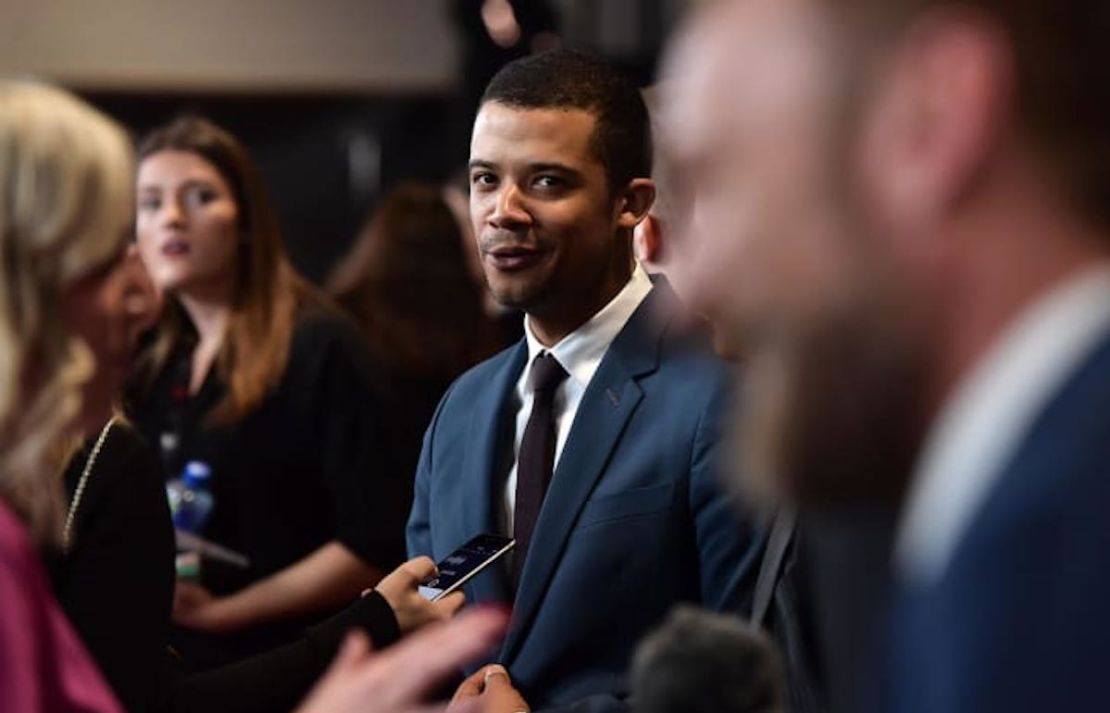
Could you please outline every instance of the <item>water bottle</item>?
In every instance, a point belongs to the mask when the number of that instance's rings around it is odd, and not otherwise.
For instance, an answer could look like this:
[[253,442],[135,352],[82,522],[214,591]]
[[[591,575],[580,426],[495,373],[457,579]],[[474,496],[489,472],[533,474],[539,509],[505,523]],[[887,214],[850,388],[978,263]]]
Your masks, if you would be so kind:
[[186,463],[180,478],[170,481],[166,487],[174,527],[194,534],[200,534],[214,503],[213,498],[208,486],[211,475],[211,469],[206,463],[194,460]]

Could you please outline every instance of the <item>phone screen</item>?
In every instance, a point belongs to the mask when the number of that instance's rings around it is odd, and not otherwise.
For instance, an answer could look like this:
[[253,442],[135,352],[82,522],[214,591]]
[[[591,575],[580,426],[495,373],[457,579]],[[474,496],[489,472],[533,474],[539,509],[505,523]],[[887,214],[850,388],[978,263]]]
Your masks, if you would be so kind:
[[473,538],[455,550],[436,565],[439,574],[424,581],[418,589],[421,595],[433,601],[457,589],[486,567],[511,550],[515,543],[514,539],[495,535],[483,534]]

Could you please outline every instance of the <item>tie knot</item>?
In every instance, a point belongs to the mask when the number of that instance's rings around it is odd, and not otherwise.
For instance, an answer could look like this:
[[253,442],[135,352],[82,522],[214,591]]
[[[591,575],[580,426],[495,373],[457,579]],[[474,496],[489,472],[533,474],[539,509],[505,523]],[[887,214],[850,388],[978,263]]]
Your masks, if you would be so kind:
[[532,383],[534,391],[554,391],[558,386],[568,375],[558,361],[547,352],[543,352],[535,358],[532,367]]

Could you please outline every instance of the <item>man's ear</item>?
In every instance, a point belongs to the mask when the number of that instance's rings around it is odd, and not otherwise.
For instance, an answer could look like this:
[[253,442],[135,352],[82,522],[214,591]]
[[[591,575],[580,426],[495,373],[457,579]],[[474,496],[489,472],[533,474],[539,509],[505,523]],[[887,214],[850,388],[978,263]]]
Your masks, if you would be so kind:
[[617,211],[618,228],[631,230],[647,216],[655,198],[655,184],[650,178],[636,178],[631,180],[618,196]]
[[1012,82],[1009,50],[999,29],[988,20],[969,10],[937,10],[924,16],[912,26],[886,69],[884,86],[873,102],[864,143],[864,168],[871,193],[884,213],[926,221],[948,212],[972,190],[999,141]]

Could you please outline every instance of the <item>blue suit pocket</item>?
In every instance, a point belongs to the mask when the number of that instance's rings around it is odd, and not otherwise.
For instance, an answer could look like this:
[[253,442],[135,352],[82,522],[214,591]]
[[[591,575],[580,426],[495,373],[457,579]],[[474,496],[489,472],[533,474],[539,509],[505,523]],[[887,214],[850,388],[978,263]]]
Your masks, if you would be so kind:
[[649,515],[668,510],[674,498],[675,486],[672,482],[661,485],[635,489],[623,492],[591,498],[585,504],[576,523],[575,531],[607,523],[626,520]]

